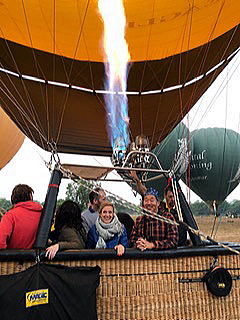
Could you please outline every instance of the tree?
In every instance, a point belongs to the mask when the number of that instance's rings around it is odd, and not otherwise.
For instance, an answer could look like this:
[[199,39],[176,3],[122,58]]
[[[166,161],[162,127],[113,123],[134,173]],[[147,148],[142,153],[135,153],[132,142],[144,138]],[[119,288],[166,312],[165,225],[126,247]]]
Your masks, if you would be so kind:
[[56,204],[56,208],[57,208],[62,205],[62,203],[66,200],[64,199],[58,199]]
[[232,200],[234,201],[230,202],[229,206],[228,211],[234,214],[240,215],[240,200]]
[[120,199],[113,195],[109,195],[108,197],[107,195],[107,200],[114,204],[114,206],[117,212],[127,213],[131,215],[136,215],[141,213],[141,211],[140,207],[133,204],[128,205],[128,203]]
[[[64,200],[71,200],[76,202],[80,205],[81,209],[82,210],[83,210],[88,207],[89,201],[89,193],[96,187],[100,187],[102,186],[98,183],[94,181],[90,180],[81,180],[79,181],[73,182],[68,184],[66,194],[66,199]],[[132,214],[140,214],[140,210],[139,207],[133,204],[131,205],[131,209],[125,202],[113,195],[107,195],[107,200],[113,203],[117,212],[122,212]]]
[[219,206],[218,210],[219,214],[223,215],[227,213],[229,210],[230,212],[230,205],[225,199]]
[[88,207],[89,201],[89,194],[95,187],[100,186],[102,186],[100,184],[94,181],[90,180],[78,180],[80,181],[75,181],[70,183],[67,185],[66,196],[66,200],[71,200],[77,202],[80,206],[81,210],[83,210]]
[[190,203],[190,207],[194,215],[208,215],[210,214],[210,210],[208,206],[207,206],[205,202],[199,201],[197,201],[195,202],[191,204]]
[[11,202],[8,200],[4,198],[0,198],[0,207],[4,208],[7,212],[12,206]]

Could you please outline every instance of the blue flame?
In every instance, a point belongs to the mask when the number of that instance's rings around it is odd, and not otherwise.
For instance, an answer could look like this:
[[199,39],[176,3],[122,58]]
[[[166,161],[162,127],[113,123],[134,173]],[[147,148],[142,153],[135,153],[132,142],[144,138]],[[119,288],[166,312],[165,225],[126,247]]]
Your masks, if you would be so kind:
[[[113,150],[116,148],[125,151],[129,143],[128,122],[129,124],[128,111],[128,102],[127,95],[124,93],[120,79],[116,78],[112,81],[111,74],[107,69],[107,73],[111,76],[105,84],[105,90],[115,93],[110,93],[105,95],[105,99],[107,110],[108,129],[108,133],[111,143]],[[109,66],[109,65],[106,65],[106,70]]]
[[108,133],[113,150],[117,148],[120,150],[125,151],[129,143],[128,124],[129,124],[128,111],[128,102],[126,93],[126,89],[128,65],[128,61],[130,60],[130,56],[127,43],[125,39],[125,33],[126,21],[125,12],[122,0],[116,0],[112,1],[106,0],[98,0],[98,5],[100,13],[104,23],[104,47],[106,59],[105,68],[106,76],[107,78],[105,82],[105,90],[109,92],[104,95],[107,111]]

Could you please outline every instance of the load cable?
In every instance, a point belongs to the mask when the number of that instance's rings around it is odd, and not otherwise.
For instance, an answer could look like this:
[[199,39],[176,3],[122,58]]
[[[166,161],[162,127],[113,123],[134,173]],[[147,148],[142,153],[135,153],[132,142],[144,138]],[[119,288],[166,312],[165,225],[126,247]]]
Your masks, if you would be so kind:
[[[223,243],[215,241],[214,239],[209,236],[206,235],[198,229],[198,230],[194,229],[184,222],[180,220],[180,223],[177,222],[152,212],[142,207],[142,206],[135,206],[128,201],[117,195],[105,189],[104,190],[107,194],[111,195],[120,200],[123,204],[127,204],[127,208],[134,210],[136,210],[136,207],[140,208],[142,212],[142,213],[155,219],[166,223],[169,224],[177,226],[177,227],[181,225],[188,231],[202,238],[211,242],[212,244],[220,246],[240,256],[240,252]],[[63,174],[66,177],[75,181],[78,181],[79,184],[84,187],[90,191],[94,191],[92,187],[88,187],[84,182],[86,182],[86,180],[77,175],[72,173],[69,169],[65,169],[60,163],[59,165],[59,169]]]

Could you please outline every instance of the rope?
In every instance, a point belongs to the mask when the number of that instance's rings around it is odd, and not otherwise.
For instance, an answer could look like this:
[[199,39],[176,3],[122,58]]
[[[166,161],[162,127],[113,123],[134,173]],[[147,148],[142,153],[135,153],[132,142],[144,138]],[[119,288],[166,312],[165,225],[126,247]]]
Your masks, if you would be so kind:
[[[136,210],[136,207],[140,209],[141,209],[142,213],[160,221],[173,225],[178,227],[178,226],[182,225],[190,232],[202,238],[211,242],[216,245],[220,246],[240,256],[240,252],[234,249],[229,246],[222,243],[216,241],[199,230],[196,230],[191,227],[184,222],[176,223],[178,222],[169,219],[150,211],[146,209],[141,206],[135,206],[128,201],[117,195],[105,189],[103,190],[108,194],[113,196],[116,198],[121,199],[119,200],[123,202],[121,203],[127,204],[126,208]],[[86,180],[72,173],[70,170],[63,168],[61,164],[59,164],[59,169],[66,177],[71,179],[75,181],[76,180],[78,180],[79,184],[84,187],[90,191],[94,191],[95,190],[91,187],[86,186],[83,182],[86,182]]]

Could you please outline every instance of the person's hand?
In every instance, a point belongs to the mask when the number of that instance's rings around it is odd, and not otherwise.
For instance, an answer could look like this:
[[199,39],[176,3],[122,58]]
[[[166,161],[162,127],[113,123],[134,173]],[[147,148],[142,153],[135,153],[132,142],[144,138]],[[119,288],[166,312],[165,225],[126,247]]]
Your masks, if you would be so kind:
[[144,251],[148,249],[150,250],[155,248],[155,244],[146,240],[142,238],[139,238],[136,242],[136,247],[142,251]]
[[54,244],[56,245],[53,245],[49,247],[46,249],[46,253],[45,256],[50,260],[52,260],[55,256],[57,252],[59,249],[59,244]]
[[135,171],[130,171],[130,173],[129,174],[132,179],[137,182],[138,180],[139,182],[139,179],[137,175],[137,172]]
[[118,256],[122,256],[123,255],[125,251],[125,247],[122,245],[120,244],[114,247],[114,248],[117,252],[117,254]]

